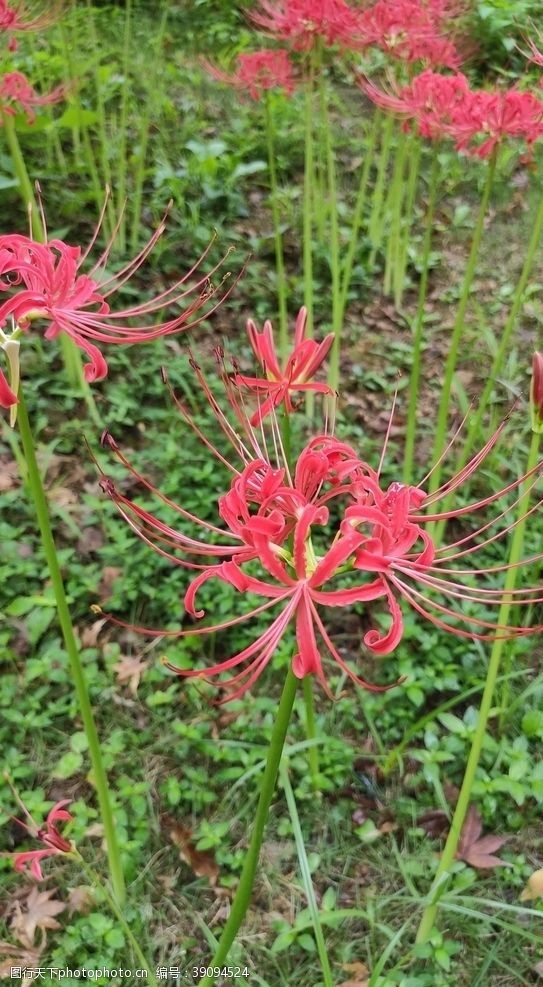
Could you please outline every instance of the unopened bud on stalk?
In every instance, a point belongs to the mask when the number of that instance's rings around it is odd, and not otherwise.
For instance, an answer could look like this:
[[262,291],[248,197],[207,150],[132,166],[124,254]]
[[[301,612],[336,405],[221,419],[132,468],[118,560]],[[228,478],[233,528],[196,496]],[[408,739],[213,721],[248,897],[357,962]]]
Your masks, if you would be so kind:
[[530,397],[531,426],[533,431],[539,434],[543,434],[543,354],[540,352],[535,352],[533,356],[532,367],[532,377]]

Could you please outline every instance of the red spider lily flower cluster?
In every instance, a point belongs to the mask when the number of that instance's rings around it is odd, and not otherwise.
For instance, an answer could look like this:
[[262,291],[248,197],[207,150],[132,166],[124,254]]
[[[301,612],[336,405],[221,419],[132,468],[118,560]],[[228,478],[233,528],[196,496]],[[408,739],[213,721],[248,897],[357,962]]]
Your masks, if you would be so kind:
[[[141,539],[170,561],[195,573],[184,596],[185,613],[199,621],[205,614],[195,606],[199,590],[212,579],[265,602],[249,603],[245,614],[210,626],[164,632],[115,622],[153,636],[207,635],[236,626],[272,608],[281,607],[266,629],[247,647],[208,668],[187,670],[168,666],[184,677],[205,679],[235,672],[219,682],[229,702],[250,688],[273,657],[289,626],[294,623],[297,645],[292,668],[297,677],[314,674],[329,695],[322,659],[328,654],[352,680],[369,689],[381,690],[358,676],[335,646],[322,617],[322,610],[383,600],[390,616],[388,630],[367,630],[362,641],[368,651],[383,656],[395,650],[403,633],[401,600],[439,627],[467,639],[490,640],[523,636],[543,628],[498,625],[489,612],[502,604],[503,591],[495,586],[495,579],[509,566],[462,567],[475,553],[505,537],[519,521],[506,522],[519,498],[473,532],[438,548],[427,525],[449,518],[466,518],[513,493],[528,480],[532,489],[543,470],[543,462],[527,475],[469,505],[440,512],[436,506],[465,483],[485,459],[501,435],[505,422],[461,471],[428,497],[422,487],[394,482],[384,489],[379,472],[360,458],[355,449],[327,432],[314,437],[303,447],[292,467],[286,462],[275,415],[267,419],[268,438],[263,424],[255,430],[238,402],[235,426],[221,409],[197,364],[192,365],[220,428],[236,454],[225,454],[198,428],[184,404],[175,397],[178,408],[209,451],[228,469],[232,477],[228,491],[218,498],[219,525],[199,518],[165,496],[133,467],[108,431],[102,441],[139,483],[191,525],[191,533],[176,529],[118,490],[106,475],[100,484],[121,515]],[[543,584],[510,592],[515,605],[526,606],[543,600]],[[488,531],[499,521],[506,523],[491,535]],[[473,612],[485,607],[482,617]],[[541,500],[528,513],[541,507]]]
[[250,13],[251,20],[262,30],[283,42],[289,43],[295,50],[304,51],[311,50],[319,41],[330,47],[336,45],[348,49],[355,49],[361,46],[359,21],[360,13],[342,0],[260,0],[259,9]]
[[17,819],[16,822],[30,833],[32,837],[40,841],[44,848],[12,854],[15,870],[24,871],[28,869],[37,880],[43,880],[43,874],[41,868],[41,861],[51,856],[73,853],[73,845],[58,831],[58,823],[69,821],[74,817],[64,807],[70,803],[71,799],[66,799],[55,804],[49,813],[44,825],[38,826],[27,811],[25,810],[28,822]]
[[56,103],[64,99],[66,94],[66,89],[64,85],[60,85],[46,95],[39,95],[24,74],[15,70],[0,77],[0,126],[2,114],[15,115],[22,109],[26,114],[28,123],[33,123],[36,117],[34,110],[35,106],[42,106]]
[[[217,291],[210,279],[221,264],[216,265],[208,275],[197,275],[198,267],[209,251],[209,247],[187,274],[149,300],[120,310],[111,310],[110,300],[139,269],[164,231],[166,224],[162,222],[143,249],[115,275],[106,276],[104,272],[112,246],[112,240],[86,274],[82,270],[98,235],[99,224],[86,250],[53,238],[42,245],[23,235],[15,234],[0,236],[0,292],[8,296],[0,305],[0,349],[6,350],[36,323],[45,325],[45,339],[54,339],[63,331],[87,354],[90,362],[83,369],[88,382],[103,379],[108,373],[107,363],[96,344],[141,343],[194,327],[213,312],[223,298],[201,312]],[[16,395],[0,371],[0,404],[6,408],[15,403]],[[164,322],[157,324],[147,320],[165,307],[184,306],[183,310]],[[12,326],[13,332],[7,336],[6,328]]]
[[398,90],[395,94],[383,92],[368,81],[360,81],[362,89],[377,105],[401,114],[409,121],[416,122],[420,135],[436,139],[446,137],[454,139],[457,150],[486,159],[505,138],[523,140],[529,147],[543,136],[543,102],[531,93],[515,89],[487,91],[470,89],[468,79],[461,72],[451,76],[443,76],[428,69],[413,79],[410,84]]
[[[24,3],[11,3],[6,0],[0,0],[0,30],[9,33],[19,33],[37,30],[53,23],[60,8],[60,4],[56,5],[53,10],[35,15],[25,7]],[[17,47],[16,37],[9,37],[8,44],[9,50],[14,51]]]
[[359,27],[366,45],[375,45],[393,57],[409,62],[423,62],[429,65],[457,68],[462,60],[455,46],[450,39],[450,20],[459,13],[450,9],[448,5],[434,0],[425,3],[420,0],[377,0],[379,1],[361,13],[359,21]]
[[543,434],[543,354],[539,352],[535,352],[533,356],[532,369],[532,375],[530,397],[530,405],[532,426],[532,430],[537,433]]
[[259,423],[275,409],[284,404],[287,414],[295,410],[291,397],[293,391],[311,391],[332,395],[333,391],[328,385],[310,380],[323,362],[331,347],[334,339],[334,333],[328,334],[320,343],[305,337],[307,317],[307,309],[302,306],[296,319],[294,335],[294,347],[285,364],[284,370],[281,370],[275,348],[272,323],[266,319],[262,332],[258,332],[255,323],[249,319],[247,323],[247,332],[255,357],[265,374],[264,378],[235,373],[234,381],[236,385],[244,387],[257,396],[264,395],[264,399],[250,420],[251,426]]
[[276,89],[281,89],[290,96],[293,92],[295,85],[292,65],[289,58],[289,54],[284,48],[274,50],[264,50],[238,55],[234,72],[230,74],[222,71],[205,59],[203,63],[206,68],[214,77],[220,81],[233,86],[243,92],[247,92],[252,100],[259,100],[265,91]]

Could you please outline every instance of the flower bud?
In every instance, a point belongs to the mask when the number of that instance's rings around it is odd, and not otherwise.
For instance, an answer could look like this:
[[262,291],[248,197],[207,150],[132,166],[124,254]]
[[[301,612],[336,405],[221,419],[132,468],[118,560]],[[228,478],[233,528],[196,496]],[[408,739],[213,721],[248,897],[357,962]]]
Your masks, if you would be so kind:
[[533,356],[532,367],[532,377],[530,397],[531,426],[533,431],[543,435],[543,354],[540,352],[535,352]]

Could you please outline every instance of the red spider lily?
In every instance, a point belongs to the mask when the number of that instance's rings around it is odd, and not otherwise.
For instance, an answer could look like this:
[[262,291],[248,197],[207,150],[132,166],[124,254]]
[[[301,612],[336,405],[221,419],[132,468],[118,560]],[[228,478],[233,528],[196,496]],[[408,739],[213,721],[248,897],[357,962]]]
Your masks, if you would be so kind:
[[[10,3],[6,0],[0,0],[0,31],[20,33],[40,29],[54,22],[62,4],[57,4],[53,10],[34,15],[25,7],[24,3]],[[11,51],[16,50],[17,46],[16,38],[9,38],[8,46]]]
[[535,352],[533,356],[532,369],[532,376],[530,396],[530,402],[532,425],[533,432],[543,433],[543,354],[539,352]]
[[243,92],[247,91],[252,100],[259,100],[263,92],[278,88],[282,89],[290,96],[294,90],[295,82],[293,75],[293,71],[288,52],[282,48],[276,50],[264,50],[238,55],[235,73],[230,74],[222,71],[206,60],[203,61],[204,66],[214,77],[220,81],[233,86]]
[[452,42],[444,34],[445,30],[450,34],[450,26],[446,22],[454,13],[443,4],[424,3],[419,0],[379,0],[373,6],[366,9],[360,16],[359,23],[366,45],[375,45],[394,57],[409,62],[423,61],[430,65],[457,68],[461,61],[461,57]]
[[[54,339],[63,331],[86,353],[90,361],[83,369],[87,381],[100,380],[108,374],[107,362],[95,343],[118,344],[145,342],[194,327],[213,312],[228,293],[202,314],[197,314],[217,291],[210,279],[221,264],[216,265],[208,275],[200,275],[192,285],[190,280],[209,251],[209,246],[187,274],[148,301],[115,311],[110,309],[110,299],[139,269],[164,231],[166,223],[162,222],[140,252],[115,275],[105,275],[105,269],[112,245],[111,241],[86,275],[81,271],[98,235],[99,224],[86,251],[55,238],[42,244],[18,234],[0,236],[0,290],[9,296],[0,306],[0,327],[15,326],[10,339],[21,337],[36,322],[45,324],[45,338]],[[159,324],[148,322],[148,318],[164,308],[185,305],[184,310]],[[4,382],[0,387],[4,405],[10,401]]]
[[[282,452],[280,432],[274,415],[270,417],[271,441],[267,444],[263,424],[259,435],[239,406],[237,432],[203,382],[219,426],[237,455],[226,457],[197,427],[184,405],[176,399],[181,412],[211,452],[233,475],[229,490],[218,499],[218,514],[225,528],[203,520],[174,503],[137,472],[107,432],[103,441],[143,486],[195,527],[196,536],[176,529],[120,492],[107,476],[100,481],[103,489],[138,536],[163,556],[183,567],[196,571],[183,598],[186,613],[199,621],[205,612],[196,608],[197,593],[211,578],[262,600],[241,615],[213,625],[165,632],[115,622],[153,636],[207,635],[243,623],[273,607],[282,607],[266,629],[254,642],[230,657],[204,669],[186,670],[167,665],[183,677],[208,678],[237,670],[219,685],[227,690],[226,701],[240,696],[253,684],[271,660],[291,623],[295,625],[297,648],[292,667],[298,678],[314,673],[330,695],[323,670],[323,654],[329,654],[347,676],[364,687],[376,690],[388,687],[367,684],[351,668],[332,642],[321,613],[322,608],[351,606],[380,599],[386,603],[390,620],[387,631],[368,630],[362,639],[366,648],[379,656],[394,651],[404,632],[400,599],[437,626],[466,639],[490,640],[523,636],[543,629],[497,624],[487,611],[502,604],[505,592],[496,586],[496,576],[508,570],[508,564],[457,569],[456,563],[503,539],[520,521],[506,522],[520,498],[469,534],[438,549],[425,526],[437,520],[465,517],[507,497],[528,481],[531,490],[543,471],[543,462],[521,478],[471,504],[439,513],[435,506],[464,484],[484,461],[503,431],[505,422],[460,472],[428,497],[422,488],[393,483],[386,489],[381,487],[380,472],[361,460],[354,449],[327,433],[315,437],[301,450],[292,475]],[[526,606],[543,601],[543,584],[508,593],[515,605]],[[541,499],[526,513],[530,514],[542,507]],[[269,444],[275,450],[272,458],[266,449]],[[488,530],[505,521],[492,535]],[[239,456],[240,468],[231,463]]]
[[36,839],[44,845],[45,849],[39,849],[12,854],[15,870],[23,871],[28,868],[37,880],[43,880],[43,874],[41,868],[41,861],[50,856],[73,853],[73,846],[67,839],[60,834],[57,823],[69,821],[74,817],[63,807],[70,803],[70,798],[56,803],[50,811],[43,826],[38,826],[23,805],[22,807],[29,821],[14,820]]
[[292,44],[294,50],[308,50],[314,47],[319,40],[328,46],[338,45],[344,48],[353,49],[361,46],[359,22],[360,13],[341,0],[260,0],[258,11],[250,14],[252,21],[260,28],[274,37]]
[[330,349],[335,335],[331,332],[319,343],[305,337],[307,314],[306,308],[302,306],[295,322],[294,347],[285,364],[284,370],[281,370],[275,348],[272,323],[267,319],[262,332],[258,332],[255,324],[250,318],[247,323],[247,331],[252,348],[257,360],[265,374],[264,378],[249,376],[237,373],[234,378],[235,384],[264,395],[264,401],[251,418],[251,425],[255,425],[283,403],[289,414],[295,409],[290,394],[295,391],[314,391],[324,394],[334,394],[328,385],[314,382],[310,380],[321,365]]
[[455,140],[457,149],[482,158],[489,157],[497,146],[506,138],[524,140],[529,147],[543,136],[543,102],[531,93],[517,90],[495,91],[472,90],[466,77],[460,73],[453,76],[444,76],[427,69],[395,94],[385,93],[367,81],[359,81],[363,90],[378,106],[395,111],[416,122],[420,135],[435,139],[449,137]]
[[56,103],[64,99],[66,94],[66,89],[64,85],[60,85],[49,93],[41,96],[36,92],[31,84],[23,73],[15,71],[3,75],[0,79],[0,122],[2,113],[14,116],[22,108],[26,114],[28,123],[33,123],[36,117],[34,107]]

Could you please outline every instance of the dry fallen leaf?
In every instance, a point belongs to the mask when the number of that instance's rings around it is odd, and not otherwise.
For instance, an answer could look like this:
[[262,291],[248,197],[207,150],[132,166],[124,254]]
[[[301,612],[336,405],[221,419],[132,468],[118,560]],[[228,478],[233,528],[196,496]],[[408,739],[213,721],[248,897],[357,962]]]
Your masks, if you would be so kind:
[[540,961],[532,968],[535,973],[540,977],[543,978],[543,961]]
[[15,913],[10,924],[11,930],[24,945],[30,947],[34,946],[34,937],[37,929],[43,930],[60,928],[60,924],[54,917],[63,911],[67,905],[63,902],[52,897],[57,892],[56,888],[40,891],[36,885],[30,891],[27,898],[22,903],[16,902]]
[[537,870],[531,874],[520,896],[520,901],[534,900],[543,896],[543,868]]
[[102,618],[95,621],[91,624],[80,629],[79,632],[82,648],[92,648],[96,647],[100,633],[107,622],[107,618]]
[[11,461],[2,461],[0,465],[0,492],[4,492],[16,488],[20,482],[20,475],[17,463],[18,462],[9,460]]
[[94,903],[94,892],[92,887],[85,885],[73,887],[69,892],[68,899],[68,910],[70,917],[75,913],[86,914],[90,911]]
[[[43,936],[41,945],[33,948],[24,946],[15,945],[5,941],[0,941],[0,978],[11,979],[11,972],[13,967],[20,967],[23,969],[34,969],[40,966],[40,960],[46,940]],[[22,986],[31,982],[25,978],[19,982]]]
[[353,975],[350,979],[339,984],[338,987],[367,987],[369,980],[370,972],[366,964],[362,962],[354,962],[342,964],[342,969]]
[[482,827],[482,819],[476,808],[472,805],[468,811],[461,834],[456,854],[456,858],[464,861],[473,867],[480,869],[489,869],[499,866],[511,866],[507,862],[494,855],[494,851],[499,850],[508,837],[487,836],[481,837]]
[[137,691],[142,673],[147,664],[136,657],[126,656],[121,656],[120,661],[116,663],[113,667],[119,683],[128,682],[130,691],[134,697]]
[[181,858],[186,862],[197,877],[206,877],[211,887],[216,885],[219,874],[219,868],[212,853],[208,851],[198,851],[192,839],[192,831],[188,828],[181,825],[171,816],[165,814],[162,818],[162,822],[172,843],[178,848]]

